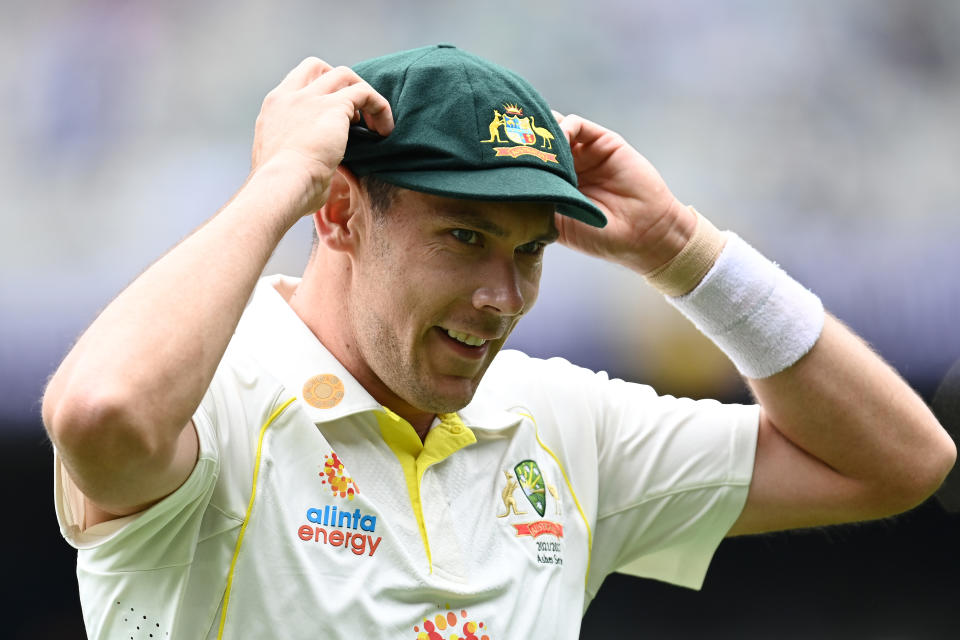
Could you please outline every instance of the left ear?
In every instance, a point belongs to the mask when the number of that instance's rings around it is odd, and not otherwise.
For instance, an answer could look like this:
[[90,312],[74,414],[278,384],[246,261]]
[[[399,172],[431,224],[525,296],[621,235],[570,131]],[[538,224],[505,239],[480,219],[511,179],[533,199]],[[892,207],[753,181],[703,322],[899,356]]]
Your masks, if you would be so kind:
[[358,239],[358,225],[362,217],[360,213],[363,207],[364,199],[358,180],[350,170],[340,164],[332,178],[326,203],[313,215],[318,242],[336,251],[352,251]]

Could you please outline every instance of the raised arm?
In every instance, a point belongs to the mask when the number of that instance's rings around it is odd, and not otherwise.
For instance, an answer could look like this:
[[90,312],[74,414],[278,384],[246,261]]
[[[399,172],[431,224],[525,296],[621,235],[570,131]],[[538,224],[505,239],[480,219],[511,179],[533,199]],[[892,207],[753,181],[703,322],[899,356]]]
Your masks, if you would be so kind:
[[[878,518],[907,510],[935,492],[955,462],[955,444],[910,387],[858,338],[828,314],[824,318],[819,303],[806,306],[812,318],[811,348],[773,371],[747,378],[761,408],[754,474],[746,505],[729,535]],[[642,274],[657,273],[686,247],[699,223],[694,212],[677,201],[652,166],[616,134],[579,117],[556,115],[572,146],[581,190],[606,212],[610,223],[604,229],[591,228],[565,217],[556,217],[563,242],[579,250],[625,265]],[[671,296],[682,296],[695,287],[719,254],[725,240],[717,241],[714,252],[697,249],[701,269],[674,270],[687,278],[687,282],[660,282]],[[731,298],[714,311],[701,305],[696,311],[705,325],[721,324],[729,318],[710,318],[710,314],[747,313]],[[721,345],[729,355],[738,345]],[[750,334],[739,336],[749,342]]]
[[43,402],[43,420],[70,477],[102,519],[135,512],[171,493],[186,479],[195,464],[198,444],[191,418],[206,391],[262,269],[282,236],[299,218],[323,206],[333,174],[343,156],[349,126],[362,108],[368,126],[386,136],[394,126],[388,102],[348,68],[334,68],[315,57],[304,60],[266,97],[256,127],[250,176],[235,196],[219,212],[151,266],[110,303],[75,344],[50,381]]

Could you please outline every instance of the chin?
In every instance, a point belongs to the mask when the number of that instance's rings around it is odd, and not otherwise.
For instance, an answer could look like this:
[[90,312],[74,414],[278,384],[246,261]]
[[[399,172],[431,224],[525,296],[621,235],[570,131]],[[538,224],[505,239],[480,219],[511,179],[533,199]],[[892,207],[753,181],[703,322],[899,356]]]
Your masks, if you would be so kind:
[[[422,410],[434,413],[449,413],[458,411],[466,406],[472,399],[477,389],[478,381],[460,379],[460,383],[453,385],[435,385],[429,389],[419,389],[415,400],[412,404]],[[456,389],[450,387],[461,387]]]

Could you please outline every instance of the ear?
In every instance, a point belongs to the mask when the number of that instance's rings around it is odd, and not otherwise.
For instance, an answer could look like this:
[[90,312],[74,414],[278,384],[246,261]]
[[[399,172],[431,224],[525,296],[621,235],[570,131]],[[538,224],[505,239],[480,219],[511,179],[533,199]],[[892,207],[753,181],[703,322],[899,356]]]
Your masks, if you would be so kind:
[[358,180],[350,170],[340,164],[332,177],[327,199],[323,207],[314,214],[314,223],[319,243],[337,251],[350,251],[357,241],[357,226],[361,219],[360,213],[363,207],[364,198]]

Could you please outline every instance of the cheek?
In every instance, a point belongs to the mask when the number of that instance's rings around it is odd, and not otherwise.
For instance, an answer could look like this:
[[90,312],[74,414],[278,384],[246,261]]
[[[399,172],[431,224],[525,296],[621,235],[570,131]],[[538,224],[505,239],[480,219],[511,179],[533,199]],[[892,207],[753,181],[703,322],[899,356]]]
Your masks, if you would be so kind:
[[428,317],[435,312],[436,303],[432,301],[431,292],[435,291],[434,284],[399,270],[384,272],[375,277],[375,282],[370,282],[366,289],[367,293],[364,304],[366,312],[379,318],[378,324],[401,340],[406,336],[421,333]]
[[538,298],[541,278],[541,269],[538,265],[537,268],[530,273],[521,286],[525,302],[524,310],[524,314],[528,312],[534,305]]

